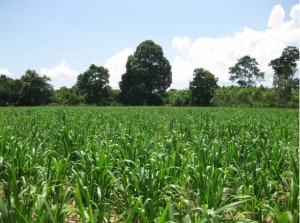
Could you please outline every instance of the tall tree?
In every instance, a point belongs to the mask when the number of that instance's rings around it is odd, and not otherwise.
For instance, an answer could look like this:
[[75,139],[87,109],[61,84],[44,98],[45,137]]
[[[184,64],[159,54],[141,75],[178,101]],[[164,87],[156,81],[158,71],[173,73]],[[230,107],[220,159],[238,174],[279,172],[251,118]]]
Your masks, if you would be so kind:
[[279,107],[284,106],[286,102],[290,99],[292,93],[292,89],[295,88],[299,88],[299,80],[298,78],[294,78],[294,74],[296,73],[297,69],[297,62],[299,59],[299,50],[297,47],[291,46],[287,46],[283,51],[281,56],[271,61],[269,65],[270,66],[272,67],[274,71],[273,82],[274,87],[277,92],[277,106]]
[[46,76],[39,76],[39,74],[34,70],[27,70],[23,76],[22,75],[18,84],[20,86],[19,93],[19,99],[17,103],[15,104],[20,105],[33,106],[50,104],[49,103],[51,102],[51,97],[53,93],[53,87],[47,82],[51,79]]
[[255,81],[259,81],[264,78],[264,73],[260,71],[258,67],[257,66],[258,64],[255,58],[251,58],[251,57],[247,55],[237,60],[239,61],[234,65],[235,66],[229,68],[229,73],[231,74],[229,80],[233,81],[237,80],[237,83],[241,86],[253,86],[255,85]]
[[167,88],[171,85],[172,79],[171,67],[168,60],[164,56],[163,51],[161,47],[150,40],[147,40],[138,45],[134,55],[129,56],[126,65],[126,72],[122,76],[121,82],[119,84],[121,92],[120,93],[120,99],[123,104],[132,105],[158,105],[163,103],[162,99]]
[[93,64],[91,65],[90,65],[89,69],[82,74],[79,75],[77,79],[77,84],[76,84],[80,93],[84,98],[85,103],[88,104],[102,105],[106,105],[110,104],[109,100],[110,96],[109,94],[110,90],[108,85],[109,81],[109,75],[110,77],[108,70],[106,69],[102,66],[97,67],[97,66]]
[[193,77],[194,75],[193,81],[190,82],[189,88],[191,92],[191,101],[192,105],[201,106],[209,106],[211,105],[210,101],[213,97],[214,96],[214,92],[216,89],[218,85],[217,84],[218,78],[217,78],[210,72],[202,68],[198,68],[194,70]]

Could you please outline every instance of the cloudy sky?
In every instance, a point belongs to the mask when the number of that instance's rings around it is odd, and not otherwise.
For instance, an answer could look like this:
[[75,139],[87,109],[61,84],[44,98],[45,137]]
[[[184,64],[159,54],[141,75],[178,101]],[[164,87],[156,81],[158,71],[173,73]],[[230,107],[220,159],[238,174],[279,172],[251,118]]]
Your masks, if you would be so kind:
[[92,64],[106,67],[110,73],[110,85],[116,89],[121,76],[125,71],[125,65],[128,55],[132,54],[138,45],[144,40],[151,39],[163,48],[165,55],[172,65],[173,81],[171,88],[186,89],[192,79],[193,69],[200,67],[204,68],[215,74],[219,79],[219,85],[227,85],[232,84],[229,80],[228,68],[236,63],[239,58],[245,55],[249,55],[257,59],[260,69],[265,72],[265,79],[261,84],[271,86],[273,73],[268,64],[271,60],[280,56],[284,48],[291,45],[299,47],[300,34],[299,17],[299,0],[216,0],[212,1],[192,0],[111,0],[107,1],[97,0],[0,0],[0,73],[5,74],[13,78],[19,78],[28,69],[32,69],[51,78],[51,84],[57,89],[62,86],[71,86],[76,83],[77,75],[85,71]]

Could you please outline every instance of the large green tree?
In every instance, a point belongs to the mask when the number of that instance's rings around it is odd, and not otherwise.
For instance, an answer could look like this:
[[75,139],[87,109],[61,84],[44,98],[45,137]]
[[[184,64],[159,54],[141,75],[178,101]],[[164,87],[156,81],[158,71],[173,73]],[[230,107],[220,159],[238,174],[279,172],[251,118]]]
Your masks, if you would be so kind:
[[126,65],[126,73],[123,74],[121,80],[119,84],[121,92],[120,93],[120,100],[123,104],[130,105],[158,105],[163,104],[163,98],[166,90],[171,84],[172,80],[172,76],[171,67],[168,60],[164,56],[163,51],[161,47],[150,40],[147,40],[139,44],[133,55],[129,56]]
[[78,89],[81,96],[83,96],[85,104],[89,104],[102,105],[106,105],[110,104],[110,100],[109,102],[110,96],[110,87],[108,86],[109,80],[109,71],[102,66],[97,66],[93,64],[91,64],[88,70],[81,74],[77,77],[77,83],[76,85]]
[[218,85],[217,84],[218,78],[217,78],[210,72],[209,71],[202,68],[199,68],[195,69],[193,74],[194,78],[193,79],[190,83],[189,88],[191,92],[191,104],[197,106],[210,106],[211,104],[210,102],[214,95],[214,93]]
[[14,104],[19,105],[34,106],[41,105],[45,105],[50,103],[51,101],[51,97],[53,93],[53,86],[49,84],[50,78],[49,79],[46,75],[41,76],[34,70],[27,70],[25,74],[22,76],[18,82],[19,87],[18,92],[19,90],[19,96],[18,101]]
[[274,72],[273,83],[275,89],[277,93],[277,105],[278,107],[285,106],[287,101],[290,100],[292,93],[293,88],[297,89],[298,87],[299,89],[299,80],[298,78],[294,78],[294,76],[297,70],[297,62],[299,59],[299,50],[297,47],[291,46],[287,46],[283,51],[281,56],[271,61],[269,65],[273,68]]
[[264,78],[264,73],[260,71],[260,70],[257,66],[258,64],[255,58],[251,57],[247,55],[237,60],[239,61],[234,65],[235,66],[229,68],[229,73],[231,74],[229,80],[233,81],[237,80],[237,83],[241,86],[254,86],[256,81],[259,81]]

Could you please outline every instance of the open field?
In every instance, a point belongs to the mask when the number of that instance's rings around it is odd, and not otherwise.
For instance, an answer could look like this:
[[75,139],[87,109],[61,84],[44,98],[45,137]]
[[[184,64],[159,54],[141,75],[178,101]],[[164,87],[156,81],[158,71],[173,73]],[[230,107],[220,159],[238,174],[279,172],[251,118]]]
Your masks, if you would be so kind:
[[143,222],[182,222],[186,223],[193,222],[299,222],[299,139],[298,110],[270,109],[179,108],[161,107],[41,107],[39,108],[0,108],[0,222]]

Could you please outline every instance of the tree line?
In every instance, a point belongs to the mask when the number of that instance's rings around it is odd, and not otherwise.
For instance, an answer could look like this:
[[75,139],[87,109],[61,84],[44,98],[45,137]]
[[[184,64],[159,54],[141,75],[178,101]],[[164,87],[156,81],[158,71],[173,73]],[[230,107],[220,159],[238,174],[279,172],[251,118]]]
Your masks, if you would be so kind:
[[270,61],[269,65],[274,70],[273,87],[256,86],[257,82],[264,80],[264,73],[259,70],[256,59],[248,55],[241,57],[234,66],[229,67],[230,79],[239,85],[223,87],[218,86],[218,80],[213,73],[203,68],[194,68],[193,79],[189,84],[189,88],[184,90],[168,89],[172,82],[171,65],[164,55],[162,48],[151,40],[147,40],[138,45],[134,54],[128,57],[126,65],[126,71],[122,76],[119,84],[120,90],[112,89],[109,84],[109,71],[102,66],[91,65],[87,70],[78,76],[76,84],[72,88],[63,87],[58,90],[54,90],[48,77],[40,75],[33,70],[27,70],[20,79],[13,79],[0,74],[0,106],[27,106],[52,105],[95,105],[99,106],[114,105],[162,105],[185,106],[217,106],[272,107],[299,107],[299,79],[295,77],[299,55],[299,48],[292,46],[286,47],[279,58]]

